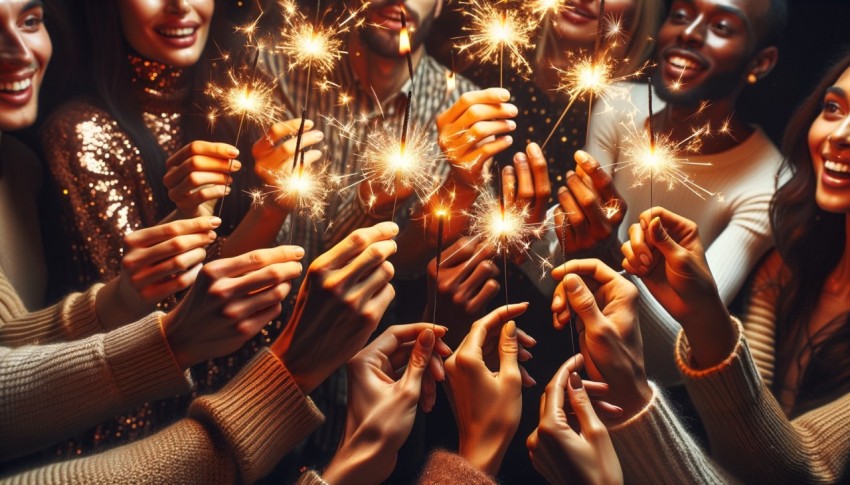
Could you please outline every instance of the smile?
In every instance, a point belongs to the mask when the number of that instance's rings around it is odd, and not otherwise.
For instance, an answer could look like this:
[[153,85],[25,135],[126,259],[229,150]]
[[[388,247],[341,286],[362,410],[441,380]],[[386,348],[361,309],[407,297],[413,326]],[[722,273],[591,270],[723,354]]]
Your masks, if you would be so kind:
[[689,69],[693,70],[697,69],[701,69],[702,67],[699,63],[693,60],[686,57],[676,55],[672,55],[668,57],[667,61],[673,66],[680,69]]
[[9,82],[4,82],[0,81],[0,91],[10,93],[15,93],[23,91],[29,88],[32,84],[32,78],[27,78],[22,80]]
[[155,29],[159,34],[168,37],[173,37],[177,38],[190,36],[194,34],[197,28],[193,27],[183,27],[181,28],[161,28]]
[[843,163],[837,162],[830,160],[824,160],[824,167],[827,171],[832,172],[841,176],[846,177],[850,176],[850,164]]

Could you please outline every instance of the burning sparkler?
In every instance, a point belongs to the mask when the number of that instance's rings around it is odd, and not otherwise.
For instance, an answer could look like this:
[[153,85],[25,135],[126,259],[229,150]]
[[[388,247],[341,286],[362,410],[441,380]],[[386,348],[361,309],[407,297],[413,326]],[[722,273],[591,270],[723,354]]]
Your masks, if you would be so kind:
[[462,13],[470,19],[469,25],[463,29],[470,32],[467,42],[456,46],[459,52],[469,52],[478,62],[498,64],[500,72],[500,88],[503,84],[503,75],[506,53],[509,59],[509,65],[527,76],[531,71],[531,67],[522,52],[531,47],[530,36],[534,29],[534,24],[521,17],[521,9],[515,7],[513,0],[500,0],[492,4],[483,0],[466,0],[461,3],[466,6]]
[[295,215],[315,221],[320,219],[324,214],[327,199],[333,187],[332,178],[327,175],[327,166],[321,166],[316,172],[302,166],[295,170],[281,169],[270,172],[274,182],[266,186],[266,190],[256,190],[250,194],[255,204],[261,203],[268,197],[273,197],[275,201],[291,208]]
[[444,222],[449,213],[449,211],[440,205],[435,212],[435,216],[438,222],[437,237],[436,267],[435,276],[435,285],[432,322],[436,324],[437,304],[437,296],[439,292],[439,278],[440,268],[442,260],[443,242]]

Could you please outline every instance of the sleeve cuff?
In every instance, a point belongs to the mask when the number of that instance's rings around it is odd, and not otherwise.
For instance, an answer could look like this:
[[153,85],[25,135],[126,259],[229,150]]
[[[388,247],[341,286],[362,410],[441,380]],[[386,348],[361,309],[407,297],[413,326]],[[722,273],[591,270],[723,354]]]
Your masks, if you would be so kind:
[[297,481],[295,485],[329,485],[317,472],[313,470],[309,470],[301,475]]
[[453,485],[459,483],[474,485],[487,485],[496,484],[495,480],[486,473],[475,467],[460,455],[443,450],[437,450],[430,455],[421,475],[418,483],[437,485]]
[[737,318],[732,317],[738,335],[736,343],[731,354],[719,364],[707,369],[697,369],[691,366],[690,346],[684,331],[680,332],[676,345],[676,361],[689,393],[695,404],[700,408],[699,403],[712,403],[711,407],[717,412],[738,408],[756,400],[762,391],[762,381],[748,348],[741,323]]
[[190,409],[190,416],[197,419],[213,421],[233,450],[245,481],[251,483],[269,473],[278,461],[323,422],[323,416],[310,399],[304,395],[282,362],[266,347],[230,382],[220,392],[196,399]]
[[162,313],[156,312],[138,321],[107,333],[104,339],[104,351],[124,403],[128,407],[147,401],[173,396],[189,391],[193,385],[188,372],[184,372],[178,365],[165,338],[161,329],[161,321]]
[[83,338],[108,330],[103,326],[98,317],[96,311],[96,298],[99,291],[104,285],[99,283],[92,286],[84,292],[80,293],[75,293],[69,296],[62,301],[61,305],[62,319],[67,323],[66,330],[68,333],[68,340],[75,340]]

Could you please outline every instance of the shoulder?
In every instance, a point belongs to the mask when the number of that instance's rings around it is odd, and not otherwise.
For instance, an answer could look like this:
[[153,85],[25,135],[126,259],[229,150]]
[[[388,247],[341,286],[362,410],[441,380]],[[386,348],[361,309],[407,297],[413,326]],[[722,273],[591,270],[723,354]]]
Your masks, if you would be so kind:
[[122,133],[117,122],[111,115],[91,101],[86,99],[77,99],[63,104],[50,115],[39,131],[39,139],[42,146],[47,164],[52,163],[56,157],[63,158],[75,155],[79,151],[87,147],[92,150],[108,150],[107,147],[119,144]]

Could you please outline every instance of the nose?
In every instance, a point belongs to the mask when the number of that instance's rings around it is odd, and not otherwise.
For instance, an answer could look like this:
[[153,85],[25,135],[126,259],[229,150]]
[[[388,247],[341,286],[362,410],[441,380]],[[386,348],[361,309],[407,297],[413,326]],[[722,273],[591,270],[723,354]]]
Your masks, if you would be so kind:
[[185,14],[189,12],[189,5],[187,0],[168,0],[166,7],[166,12],[174,14]]
[[32,63],[34,59],[32,51],[28,47],[16,26],[11,26],[7,25],[0,28],[0,63],[5,64],[24,65],[28,65]]
[[701,45],[704,43],[706,30],[707,27],[704,14],[701,14],[696,17],[682,30],[680,32],[678,37],[680,42],[685,45]]
[[850,116],[846,116],[836,128],[828,137],[829,142],[838,148],[846,148],[850,147]]

